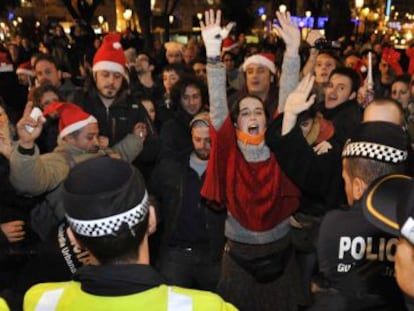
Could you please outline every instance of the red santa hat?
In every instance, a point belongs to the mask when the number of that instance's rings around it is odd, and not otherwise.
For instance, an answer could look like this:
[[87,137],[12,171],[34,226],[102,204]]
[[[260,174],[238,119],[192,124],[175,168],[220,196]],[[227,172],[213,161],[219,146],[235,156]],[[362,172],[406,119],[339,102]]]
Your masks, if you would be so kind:
[[275,58],[274,54],[270,53],[261,53],[250,56],[244,62],[242,66],[243,71],[246,71],[247,67],[251,64],[255,64],[262,65],[268,68],[269,69],[271,73],[276,74],[276,67],[274,63],[275,62]]
[[9,59],[7,53],[0,52],[0,72],[13,72],[14,70],[13,65]]
[[103,70],[118,72],[121,73],[129,82],[129,77],[126,68],[127,62],[120,42],[121,36],[117,33],[110,33],[104,37],[102,44],[95,54],[93,61],[93,65],[92,69],[94,73],[98,71]]
[[17,70],[16,71],[17,74],[28,75],[26,76],[34,77],[34,71],[32,69],[30,61],[23,63],[19,65]]
[[387,63],[388,63],[390,67],[394,70],[397,75],[400,75],[404,73],[402,68],[399,62],[401,54],[395,50],[391,48],[387,47],[385,47],[382,52],[382,54],[381,59]]
[[89,124],[97,123],[97,119],[91,115],[87,113],[80,107],[76,105],[71,103],[57,102],[53,102],[46,107],[43,113],[44,117],[56,111],[60,117],[59,124],[59,138],[62,138],[76,131],[81,129]]
[[222,52],[225,52],[230,51],[235,48],[239,46],[239,44],[230,37],[227,37],[227,38],[223,40],[222,47]]

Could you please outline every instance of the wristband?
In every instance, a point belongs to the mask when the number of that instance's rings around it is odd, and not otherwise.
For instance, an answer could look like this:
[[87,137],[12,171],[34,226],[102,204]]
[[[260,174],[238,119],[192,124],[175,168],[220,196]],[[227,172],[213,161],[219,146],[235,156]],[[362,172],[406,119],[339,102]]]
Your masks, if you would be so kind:
[[221,62],[221,58],[220,56],[216,56],[214,57],[207,57],[207,63],[210,64],[217,64],[215,63]]

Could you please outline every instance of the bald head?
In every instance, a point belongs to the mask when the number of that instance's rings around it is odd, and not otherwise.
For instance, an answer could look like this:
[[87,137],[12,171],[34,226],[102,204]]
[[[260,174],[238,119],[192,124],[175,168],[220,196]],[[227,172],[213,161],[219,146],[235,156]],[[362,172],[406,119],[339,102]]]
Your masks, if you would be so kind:
[[363,115],[363,122],[380,121],[388,122],[403,126],[405,125],[404,112],[400,104],[392,99],[374,99],[365,109]]

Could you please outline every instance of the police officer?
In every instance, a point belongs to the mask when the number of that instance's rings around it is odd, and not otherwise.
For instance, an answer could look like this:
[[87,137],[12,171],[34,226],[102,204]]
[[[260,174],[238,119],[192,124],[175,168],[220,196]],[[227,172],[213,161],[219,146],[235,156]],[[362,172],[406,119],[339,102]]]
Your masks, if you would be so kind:
[[402,175],[387,175],[372,183],[364,196],[363,209],[365,215],[369,222],[380,229],[393,235],[399,237],[395,258],[395,274],[398,285],[406,295],[406,304],[408,310],[414,310],[414,229],[414,180],[410,177]]
[[315,303],[310,310],[405,310],[402,296],[393,277],[393,266],[395,254],[395,250],[398,240],[393,236],[383,233],[370,223],[363,217],[361,200],[365,191],[370,183],[380,176],[392,173],[403,173],[407,157],[406,135],[400,126],[386,122],[367,122],[362,125],[354,138],[346,144],[342,153],[343,165],[342,175],[345,183],[345,190],[349,207],[332,211],[326,215],[321,225],[317,248],[321,277],[315,284]]
[[126,162],[105,157],[79,164],[72,170],[64,184],[63,199],[67,219],[74,236],[78,243],[87,249],[96,260],[98,264],[83,267],[74,274],[74,281],[58,283],[46,283],[34,286],[26,293],[24,305],[25,310],[151,310],[236,310],[233,306],[225,302],[215,294],[162,285],[163,281],[159,274],[149,266],[148,235],[149,202],[142,176]]

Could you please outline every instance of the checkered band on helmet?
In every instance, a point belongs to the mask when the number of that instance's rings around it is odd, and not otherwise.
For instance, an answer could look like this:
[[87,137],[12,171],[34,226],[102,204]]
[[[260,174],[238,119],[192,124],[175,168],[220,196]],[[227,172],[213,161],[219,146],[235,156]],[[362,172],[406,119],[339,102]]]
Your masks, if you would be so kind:
[[148,211],[149,205],[149,201],[147,192],[146,191],[144,197],[140,204],[129,210],[120,214],[115,215],[99,219],[91,220],[80,220],[69,217],[71,216],[65,215],[72,229],[78,234],[83,236],[92,237],[99,237],[111,235],[119,230],[123,223],[127,223],[130,229],[131,228],[136,225],[144,219]]
[[367,158],[387,163],[394,163],[394,164],[402,162],[406,160],[408,156],[408,152],[404,150],[397,149],[389,146],[375,143],[367,142],[351,142],[346,144],[342,153],[342,157],[346,158],[351,157],[358,157]]

